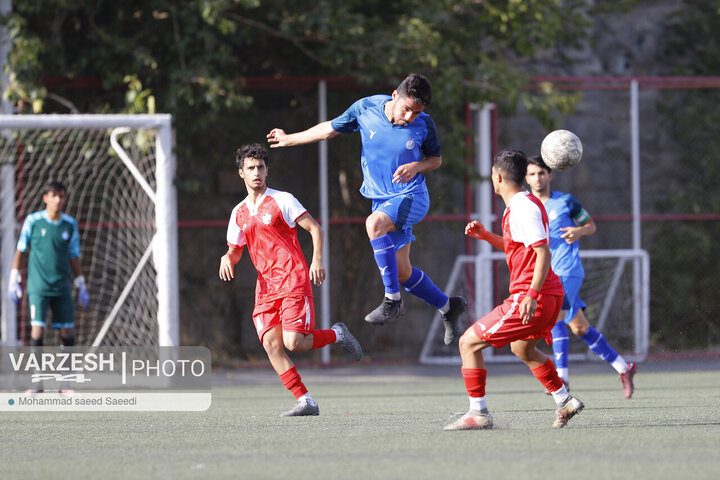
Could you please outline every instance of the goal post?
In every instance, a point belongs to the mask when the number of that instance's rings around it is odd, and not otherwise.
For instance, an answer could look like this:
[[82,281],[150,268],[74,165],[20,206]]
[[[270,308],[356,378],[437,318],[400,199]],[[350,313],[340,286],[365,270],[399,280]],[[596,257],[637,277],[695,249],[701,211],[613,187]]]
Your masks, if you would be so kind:
[[171,114],[155,115],[0,115],[0,152],[2,231],[2,253],[0,257],[2,281],[2,345],[16,345],[22,340],[23,324],[18,329],[17,318],[26,321],[25,302],[21,303],[19,315],[13,303],[7,300],[7,281],[21,223],[27,214],[42,209],[42,187],[48,180],[55,179],[63,182],[69,188],[65,212],[77,219],[80,235],[82,268],[87,280],[91,302],[88,311],[76,313],[76,338],[80,345],[179,345],[179,298],[177,200],[174,182],[176,169]]
[[[580,250],[586,276],[579,296],[588,304],[585,313],[589,322],[608,339],[609,343],[627,360],[642,361],[647,358],[649,342],[649,257],[646,251],[641,249],[595,250]],[[445,291],[449,295],[463,295],[469,301],[463,330],[488,312],[507,295],[508,272],[503,252],[495,251],[473,255],[461,255],[456,258]],[[439,313],[435,313],[426,336],[420,356],[420,362],[426,364],[461,365],[457,343],[446,347],[443,342],[443,323]],[[581,340],[569,333],[571,341],[569,360],[594,360],[598,359]],[[505,347],[499,350],[489,348],[484,351],[485,362],[503,362],[519,360]],[[498,291],[497,298],[493,299],[493,278],[497,278]]]

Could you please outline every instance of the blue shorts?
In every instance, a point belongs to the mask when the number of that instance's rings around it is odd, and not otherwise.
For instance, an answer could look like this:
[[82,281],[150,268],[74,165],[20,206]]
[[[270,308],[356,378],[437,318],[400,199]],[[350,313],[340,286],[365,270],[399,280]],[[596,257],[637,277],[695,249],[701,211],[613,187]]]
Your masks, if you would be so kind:
[[378,210],[388,215],[393,222],[397,230],[387,233],[393,241],[397,250],[415,240],[415,238],[412,232],[413,226],[421,221],[427,213],[429,208],[429,197],[427,192],[417,193],[397,196],[386,199],[372,200],[372,212]]
[[569,324],[576,316],[580,309],[586,309],[586,304],[580,299],[579,294],[584,278],[580,276],[560,276],[561,281],[565,292],[562,308],[566,313],[564,320],[564,324]]

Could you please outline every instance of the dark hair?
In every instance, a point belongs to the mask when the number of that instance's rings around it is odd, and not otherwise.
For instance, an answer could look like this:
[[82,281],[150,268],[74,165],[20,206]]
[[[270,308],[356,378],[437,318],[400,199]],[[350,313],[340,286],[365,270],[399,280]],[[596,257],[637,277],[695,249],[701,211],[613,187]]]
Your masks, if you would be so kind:
[[398,93],[401,97],[411,98],[425,106],[430,104],[432,96],[432,91],[431,86],[427,78],[419,74],[411,73],[403,80],[397,88]]
[[497,169],[501,170],[506,178],[517,185],[522,186],[526,173],[528,160],[524,152],[517,150],[502,150],[497,153],[494,158],[494,165]]
[[541,156],[540,155],[536,155],[534,156],[528,157],[528,165],[530,164],[535,165],[545,170],[546,172],[551,173],[552,169],[546,165]]
[[263,160],[267,167],[269,163],[269,156],[267,148],[261,144],[257,143],[243,145],[235,151],[234,157],[238,168],[243,169],[244,159],[249,158]]
[[52,192],[58,193],[61,192],[66,192],[67,190],[64,184],[59,181],[54,180],[50,180],[44,185],[43,190],[43,195]]

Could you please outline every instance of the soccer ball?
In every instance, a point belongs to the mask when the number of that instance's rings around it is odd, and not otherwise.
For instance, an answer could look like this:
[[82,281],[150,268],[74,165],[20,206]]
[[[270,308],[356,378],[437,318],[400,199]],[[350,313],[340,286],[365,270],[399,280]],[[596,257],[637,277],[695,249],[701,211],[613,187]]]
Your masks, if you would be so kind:
[[567,130],[555,130],[547,135],[542,142],[541,147],[541,156],[545,164],[552,170],[567,170],[577,165],[581,159],[583,150],[581,141],[575,134]]

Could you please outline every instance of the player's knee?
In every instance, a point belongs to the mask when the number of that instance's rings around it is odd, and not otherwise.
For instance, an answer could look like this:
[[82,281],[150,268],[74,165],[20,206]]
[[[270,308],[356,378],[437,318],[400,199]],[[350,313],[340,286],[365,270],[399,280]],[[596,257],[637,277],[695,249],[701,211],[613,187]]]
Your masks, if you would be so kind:
[[30,346],[37,347],[42,347],[44,344],[44,340],[41,336],[40,338],[31,338],[30,341]]
[[300,352],[305,351],[303,345],[302,338],[294,337],[289,338],[285,338],[284,341],[285,348],[289,351],[294,352]]
[[520,345],[512,343],[511,342],[510,348],[511,346],[511,352],[524,362],[526,362],[529,360],[529,356],[527,350],[524,345]]
[[473,353],[479,349],[479,346],[476,341],[477,337],[468,333],[472,331],[472,329],[468,329],[458,340],[458,346],[461,353]]
[[382,216],[372,214],[366,218],[365,226],[367,234],[370,239],[374,239],[382,236],[386,234],[389,230],[389,228],[383,220]]

